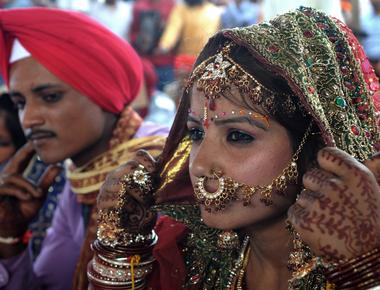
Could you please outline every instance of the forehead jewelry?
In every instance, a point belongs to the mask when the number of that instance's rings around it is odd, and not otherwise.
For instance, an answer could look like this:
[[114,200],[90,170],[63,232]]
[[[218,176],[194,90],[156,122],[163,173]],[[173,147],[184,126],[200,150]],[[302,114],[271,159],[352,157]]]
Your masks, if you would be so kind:
[[230,90],[233,85],[238,88],[241,95],[246,95],[254,104],[263,106],[269,112],[274,113],[276,108],[275,103],[275,99],[282,102],[281,107],[285,109],[288,113],[292,113],[297,109],[293,103],[290,95],[277,93],[269,89],[264,86],[230,57],[231,48],[234,44],[229,42],[216,54],[208,58],[196,67],[190,77],[186,89],[187,93],[195,83],[198,90],[204,93],[206,98],[203,109],[203,124],[206,129],[209,125],[209,111],[216,111],[216,104],[215,100],[221,96],[226,90]]
[[[269,121],[269,116],[265,115],[252,111],[242,109],[240,110],[233,110],[229,112],[225,111],[219,112],[220,113],[215,112],[211,115],[210,113],[210,121],[212,122],[216,120],[231,116],[246,116],[252,119],[260,120],[261,121],[265,124],[268,129],[270,124]],[[202,115],[198,113],[190,109],[189,108],[188,113],[191,115],[196,117],[200,117]]]
[[[271,196],[273,190],[284,192],[289,184],[297,180],[298,176],[297,161],[311,130],[312,124],[310,124],[303,137],[300,144],[289,163],[283,170],[281,174],[274,179],[269,185],[263,186],[251,186],[236,181],[230,177],[225,177],[217,175],[214,172],[212,177],[203,176],[198,178],[194,188],[195,197],[200,204],[204,205],[206,210],[210,212],[213,210],[218,211],[224,210],[229,203],[238,200],[242,201],[244,206],[250,206],[252,197],[257,194],[261,194],[260,201],[263,202],[267,207],[273,204]],[[218,189],[214,192],[210,192],[205,188],[205,184],[209,179],[218,180]]]

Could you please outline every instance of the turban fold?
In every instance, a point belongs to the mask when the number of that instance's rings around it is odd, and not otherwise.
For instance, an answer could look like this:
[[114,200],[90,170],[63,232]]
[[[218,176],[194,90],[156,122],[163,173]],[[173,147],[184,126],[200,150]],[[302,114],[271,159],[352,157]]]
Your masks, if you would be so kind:
[[106,111],[118,113],[137,96],[143,78],[141,62],[138,55],[128,43],[85,15],[78,12],[44,8],[26,8],[20,9],[0,10],[0,50],[1,72],[5,81],[9,86],[10,55],[15,37],[34,58],[56,76],[89,98]]

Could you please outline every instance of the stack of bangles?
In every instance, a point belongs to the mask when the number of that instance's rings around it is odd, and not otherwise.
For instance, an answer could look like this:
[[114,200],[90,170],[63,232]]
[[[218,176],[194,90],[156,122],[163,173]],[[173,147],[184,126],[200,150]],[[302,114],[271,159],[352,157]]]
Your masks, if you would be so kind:
[[99,210],[98,223],[97,239],[92,243],[91,247],[94,253],[94,256],[87,269],[87,275],[93,290],[124,289],[133,289],[131,290],[145,289],[147,277],[152,271],[155,260],[152,254],[154,247],[159,239],[153,229],[141,229],[139,233],[130,232],[122,226],[121,220],[124,198],[127,188],[133,187],[138,189],[145,195],[147,190],[151,190],[150,176],[143,166],[139,166],[135,171],[123,177],[121,181],[121,188],[119,192],[118,203],[115,208],[103,210]]
[[331,269],[326,272],[326,276],[327,280],[335,285],[335,289],[343,290],[356,289],[354,290],[368,289],[380,285],[380,247],[373,250],[362,255],[349,260],[344,261],[337,264]]
[[152,272],[155,259],[152,255],[152,250],[157,241],[157,235],[150,245],[145,247],[122,247],[120,246],[113,248],[103,245],[97,238],[91,246],[95,254],[91,262],[89,263],[87,273],[89,280],[92,284],[93,290],[116,289],[132,289],[137,290],[146,288],[146,277]]

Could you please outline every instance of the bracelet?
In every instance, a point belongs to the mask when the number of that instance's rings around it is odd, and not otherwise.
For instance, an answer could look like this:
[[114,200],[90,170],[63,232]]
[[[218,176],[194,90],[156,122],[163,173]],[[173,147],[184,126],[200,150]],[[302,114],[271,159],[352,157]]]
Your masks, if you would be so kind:
[[92,261],[92,266],[95,272],[99,273],[101,275],[109,278],[113,280],[119,281],[130,282],[132,278],[132,275],[134,275],[134,279],[144,279],[148,274],[152,272],[153,268],[153,263],[155,260],[153,257],[148,261],[135,265],[132,274],[132,264],[130,264],[126,267],[116,265],[111,261],[106,263],[102,258],[98,257],[94,257]]
[[14,245],[19,243],[21,242],[26,245],[27,245],[32,236],[32,232],[29,228],[29,230],[26,230],[24,234],[20,237],[1,237],[0,235],[0,244]]
[[331,282],[335,284],[337,289],[343,290],[346,289],[367,289],[375,286],[380,285],[380,247],[379,247],[358,257],[353,258],[349,260],[346,260],[336,265],[331,269],[326,272],[326,278]]
[[[127,269],[131,268],[130,258],[129,257],[128,262],[121,262],[116,260],[112,260],[105,257],[101,255],[97,255],[97,256],[101,262],[103,264],[118,268],[127,268]],[[150,256],[151,257],[146,260],[143,261],[145,262],[141,262],[136,266],[140,267],[151,264],[155,261],[154,257]]]
[[157,237],[157,236],[153,230],[148,234],[144,235],[139,233],[128,233],[125,229],[121,228],[120,221],[120,210],[114,209],[108,210],[99,210],[98,222],[97,237],[104,245],[112,247],[121,246],[127,247],[131,246],[144,245],[152,243]]
[[20,242],[21,240],[22,242],[22,239],[18,237],[1,237],[0,235],[0,242],[1,244],[14,245]]
[[128,258],[124,258],[127,257],[136,255],[140,255],[142,259],[145,259],[151,255],[155,242],[150,245],[142,247],[114,247],[116,248],[109,247],[103,244],[97,239],[91,244],[91,249],[98,254],[110,259],[118,261],[124,261]]
[[153,242],[144,247],[117,247],[113,248],[105,245],[100,241],[96,240],[91,244],[91,248],[94,252],[94,256],[87,268],[87,274],[89,281],[96,287],[93,289],[145,289],[146,278],[153,270],[153,266],[155,259],[152,255],[153,247],[157,242],[158,238],[153,230],[151,234],[155,237]]
[[[105,277],[95,271],[94,271],[92,263],[90,263],[87,270],[87,275],[90,282],[96,284],[100,286],[122,286],[122,289],[132,289],[132,285],[132,281],[117,281],[116,279],[112,279],[107,277]],[[135,290],[140,289],[144,289],[145,285],[145,281],[142,279],[138,280],[133,281],[134,284],[134,288]]]

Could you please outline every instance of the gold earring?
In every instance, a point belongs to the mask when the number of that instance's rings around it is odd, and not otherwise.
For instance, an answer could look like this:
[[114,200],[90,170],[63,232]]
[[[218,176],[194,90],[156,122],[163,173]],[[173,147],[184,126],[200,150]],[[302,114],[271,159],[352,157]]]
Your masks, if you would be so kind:
[[301,269],[307,264],[308,264],[313,257],[313,256],[310,249],[302,240],[300,236],[296,231],[291,223],[287,221],[286,224],[286,229],[288,230],[292,237],[292,248],[293,248],[289,256],[288,263],[288,268],[293,274],[298,272]]

